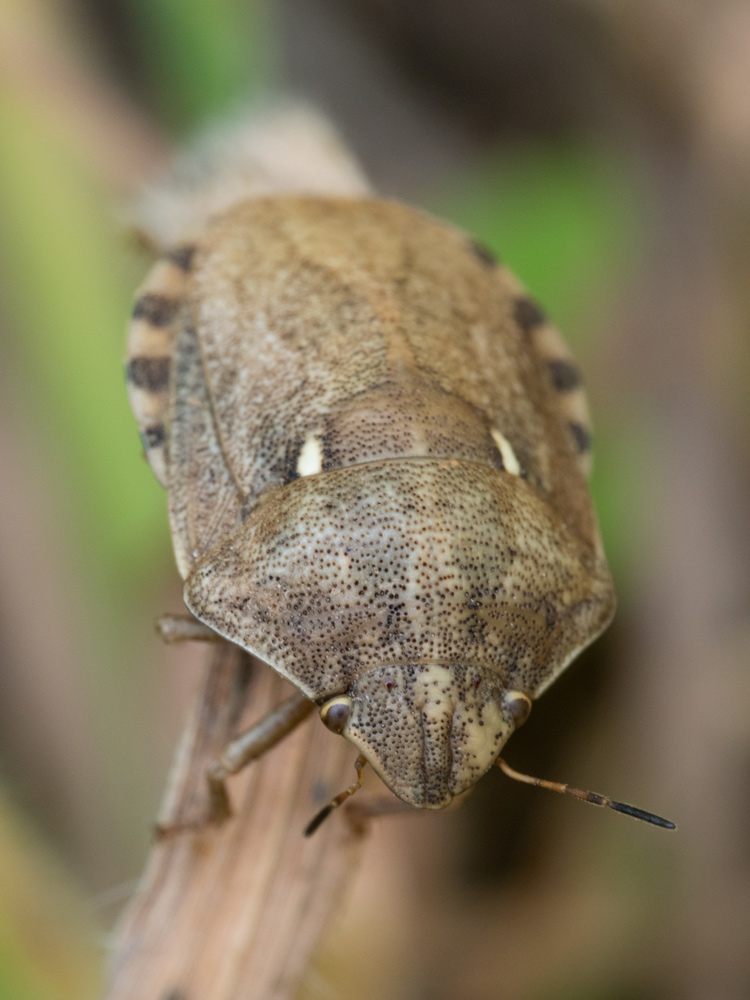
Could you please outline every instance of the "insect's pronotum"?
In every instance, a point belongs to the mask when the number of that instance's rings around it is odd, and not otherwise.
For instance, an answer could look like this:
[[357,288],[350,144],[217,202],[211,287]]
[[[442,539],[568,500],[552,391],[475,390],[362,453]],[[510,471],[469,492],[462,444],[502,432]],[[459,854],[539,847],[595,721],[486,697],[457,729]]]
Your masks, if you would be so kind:
[[[473,785],[494,763],[523,779],[499,759],[502,747],[544,689],[609,623],[616,603],[587,486],[591,436],[580,374],[562,338],[508,270],[485,248],[448,224],[395,202],[363,197],[317,197],[290,194],[241,199],[165,250],[138,294],[130,329],[127,368],[129,395],[151,467],[168,492],[172,536],[187,607],[207,628],[258,656],[295,684],[299,692],[259,726],[237,739],[208,771],[213,819],[230,814],[224,779],[283,737],[317,705],[324,723],[358,747],[358,782],[332,802],[309,829],[360,785],[366,760],[394,793],[411,806],[439,809]],[[602,805],[613,805],[600,796],[529,779]],[[668,822],[614,802],[614,807],[665,826]]]

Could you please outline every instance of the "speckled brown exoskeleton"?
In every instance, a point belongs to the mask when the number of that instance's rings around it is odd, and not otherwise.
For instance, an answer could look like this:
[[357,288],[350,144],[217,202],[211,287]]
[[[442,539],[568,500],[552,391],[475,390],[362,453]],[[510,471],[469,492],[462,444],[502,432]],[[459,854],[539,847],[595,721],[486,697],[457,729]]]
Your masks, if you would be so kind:
[[[395,794],[411,806],[438,809],[469,788],[496,762],[507,739],[526,718],[534,701],[611,620],[616,601],[587,485],[591,437],[580,373],[559,333],[510,272],[483,246],[452,226],[396,202],[366,197],[278,194],[239,199],[166,249],[138,293],[129,334],[127,372],[129,395],[149,462],[168,494],[171,531],[187,607],[208,629],[258,656],[294,684],[300,693],[231,745],[209,770],[213,819],[229,815],[224,779],[279,740],[317,706],[324,724],[358,747],[358,782],[330,804],[324,814],[359,786],[366,760]],[[599,796],[572,791],[599,804],[613,804]],[[205,631],[193,620],[186,635]]]

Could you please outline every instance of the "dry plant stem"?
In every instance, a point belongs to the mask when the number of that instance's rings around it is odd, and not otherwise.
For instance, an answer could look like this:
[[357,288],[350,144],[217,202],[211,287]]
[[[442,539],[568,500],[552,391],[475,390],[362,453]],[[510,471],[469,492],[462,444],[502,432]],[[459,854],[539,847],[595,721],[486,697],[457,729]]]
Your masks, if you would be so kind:
[[[208,826],[155,844],[140,888],[121,921],[110,963],[106,1000],[280,1000],[293,996],[321,933],[338,904],[348,877],[355,869],[363,838],[343,815],[325,824],[314,838],[303,839],[305,823],[346,781],[352,765],[352,748],[313,720],[302,724],[271,751],[230,781],[233,817],[221,827]],[[160,821],[164,825],[187,823],[207,807],[206,769],[236,733],[256,721],[287,697],[291,688],[269,668],[226,643],[213,651],[173,772]]]
[[316,705],[300,692],[295,693],[231,742],[217,758],[208,766],[207,775],[211,801],[210,810],[212,820],[222,822],[231,816],[232,811],[226,782],[229,777],[237,773],[274,747],[313,712]]

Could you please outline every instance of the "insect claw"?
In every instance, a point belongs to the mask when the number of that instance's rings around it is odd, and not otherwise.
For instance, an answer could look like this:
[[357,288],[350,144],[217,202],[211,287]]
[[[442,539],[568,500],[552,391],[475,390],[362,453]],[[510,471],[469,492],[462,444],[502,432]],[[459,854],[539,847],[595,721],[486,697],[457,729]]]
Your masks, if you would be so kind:
[[154,841],[160,843],[172,838],[176,834],[177,830],[175,826],[157,823],[152,825],[152,833]]
[[209,793],[209,802],[207,812],[201,817],[196,819],[166,824],[155,823],[153,830],[156,842],[162,842],[184,833],[195,833],[211,828],[221,827],[232,815],[232,808],[225,781],[226,774],[220,761],[214,761],[207,769],[206,775]]
[[209,810],[207,822],[220,826],[232,816],[232,807],[226,785],[227,772],[220,761],[213,761],[207,768],[206,775],[209,792]]

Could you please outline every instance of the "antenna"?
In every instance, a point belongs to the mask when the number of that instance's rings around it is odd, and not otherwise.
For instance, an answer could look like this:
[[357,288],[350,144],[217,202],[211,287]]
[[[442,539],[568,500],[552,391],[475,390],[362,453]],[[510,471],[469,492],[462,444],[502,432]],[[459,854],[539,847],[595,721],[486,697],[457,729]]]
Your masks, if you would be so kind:
[[357,781],[336,796],[324,807],[317,813],[304,829],[304,836],[308,837],[312,835],[336,808],[340,806],[362,786],[364,768],[367,762],[365,756],[360,754],[355,763],[355,767],[357,771]]
[[676,825],[671,821],[654,814],[628,804],[613,800],[600,794],[575,788],[567,784],[549,781],[521,773],[513,769],[501,758],[497,758],[495,764],[509,777],[515,780],[560,793],[572,795],[578,799],[596,806],[607,807],[630,816],[636,819],[670,830],[676,829]]

